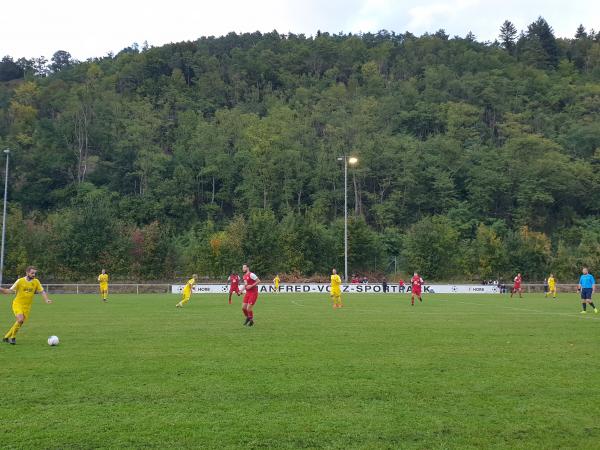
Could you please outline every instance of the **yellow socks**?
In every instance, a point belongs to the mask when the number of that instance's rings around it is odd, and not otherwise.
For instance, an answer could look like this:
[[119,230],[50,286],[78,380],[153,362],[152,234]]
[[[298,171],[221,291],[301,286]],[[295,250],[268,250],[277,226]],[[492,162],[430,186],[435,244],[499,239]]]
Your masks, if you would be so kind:
[[7,333],[6,332],[5,338],[14,338],[21,327],[22,325],[17,320],[14,324]]

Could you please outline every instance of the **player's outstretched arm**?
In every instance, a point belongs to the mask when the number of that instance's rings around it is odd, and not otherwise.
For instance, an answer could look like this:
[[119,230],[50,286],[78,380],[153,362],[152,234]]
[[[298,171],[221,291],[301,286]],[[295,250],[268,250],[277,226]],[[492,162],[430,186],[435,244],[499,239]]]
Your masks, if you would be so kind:
[[53,303],[51,299],[48,296],[46,292],[47,291],[42,291],[41,294],[43,297],[46,303],[49,304]]
[[10,295],[15,293],[12,289],[2,288],[0,288],[0,292],[4,293],[2,294]]

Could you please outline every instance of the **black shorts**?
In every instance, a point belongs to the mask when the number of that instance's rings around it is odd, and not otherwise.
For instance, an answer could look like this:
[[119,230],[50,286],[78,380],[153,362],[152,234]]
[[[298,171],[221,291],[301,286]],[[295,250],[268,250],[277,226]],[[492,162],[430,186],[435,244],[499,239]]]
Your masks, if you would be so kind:
[[591,288],[582,288],[581,291],[581,299],[584,300],[590,300],[592,299],[592,295],[593,289]]
[[548,285],[544,285],[544,292],[546,292],[546,294],[549,290],[549,289]]

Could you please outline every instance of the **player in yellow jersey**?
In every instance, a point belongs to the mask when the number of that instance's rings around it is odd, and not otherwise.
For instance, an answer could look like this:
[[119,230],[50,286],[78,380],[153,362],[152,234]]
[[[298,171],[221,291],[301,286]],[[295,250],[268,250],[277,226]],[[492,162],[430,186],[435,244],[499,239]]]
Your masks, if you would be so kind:
[[273,278],[274,287],[277,292],[279,292],[279,289],[280,279],[278,274],[277,273],[274,279]]
[[342,281],[335,268],[332,271],[331,279],[330,292],[331,297],[333,301],[333,308],[342,308],[341,291],[341,287]]
[[2,341],[13,345],[17,344],[15,336],[29,316],[34,295],[39,292],[43,297],[46,303],[52,303],[39,281],[36,277],[37,273],[37,269],[30,265],[26,270],[26,276],[18,279],[10,289],[0,288],[0,291],[5,294],[16,294],[12,304],[12,308],[16,319],[15,323],[5,335]]
[[198,275],[194,274],[193,274],[191,279],[186,283],[182,292],[182,300],[178,303],[177,303],[176,307],[182,307],[189,302],[193,291],[194,284],[195,284],[198,277]]
[[99,287],[100,293],[102,297],[103,302],[107,302],[108,292],[108,285],[109,277],[104,268],[101,273],[98,277]]
[[557,295],[556,282],[556,280],[553,275],[554,274],[550,274],[549,278],[547,280],[548,286],[548,290],[545,295],[547,298],[550,293],[552,294],[554,299],[556,299]]

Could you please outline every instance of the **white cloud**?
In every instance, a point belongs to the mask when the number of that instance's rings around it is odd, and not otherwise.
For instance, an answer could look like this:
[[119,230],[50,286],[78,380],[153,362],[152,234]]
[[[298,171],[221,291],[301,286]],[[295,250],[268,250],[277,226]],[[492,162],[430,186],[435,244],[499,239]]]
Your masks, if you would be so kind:
[[477,6],[479,2],[478,0],[455,0],[450,2],[438,3],[434,3],[427,5],[422,5],[411,8],[409,12],[411,19],[408,25],[408,30],[416,30],[429,29],[437,23],[441,23],[449,17],[455,17],[466,9]]

